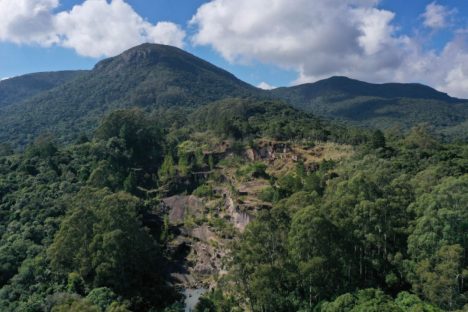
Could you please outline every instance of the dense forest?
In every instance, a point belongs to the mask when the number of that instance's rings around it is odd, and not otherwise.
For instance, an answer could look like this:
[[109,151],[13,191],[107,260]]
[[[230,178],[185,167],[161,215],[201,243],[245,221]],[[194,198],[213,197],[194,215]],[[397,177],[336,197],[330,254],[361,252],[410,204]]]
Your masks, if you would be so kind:
[[[419,125],[406,132],[365,129],[323,120],[280,102],[250,98],[230,98],[199,106],[120,109],[107,114],[92,135],[82,134],[67,145],[58,133],[40,135],[20,153],[13,145],[3,144],[0,151],[0,311],[184,311],[184,288],[206,288],[194,311],[325,311],[465,311],[468,307],[468,144],[440,142],[425,125]],[[186,200],[179,210],[171,202]]]
[[58,72],[48,72],[29,74],[8,79],[0,80],[0,107],[2,107],[22,101],[44,92],[48,91],[64,84],[86,73],[86,71],[60,71]]

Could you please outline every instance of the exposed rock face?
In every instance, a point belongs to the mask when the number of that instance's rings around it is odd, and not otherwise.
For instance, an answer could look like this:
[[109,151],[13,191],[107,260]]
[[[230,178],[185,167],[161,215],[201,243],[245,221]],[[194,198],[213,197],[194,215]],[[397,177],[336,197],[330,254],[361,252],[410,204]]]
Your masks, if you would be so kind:
[[[173,254],[179,253],[181,266],[175,266],[171,273],[174,283],[181,285],[185,288],[192,288],[209,287],[213,285],[213,277],[219,275],[224,269],[222,260],[226,253],[224,249],[224,240],[210,230],[206,224],[192,229],[182,228],[180,234],[171,242]],[[186,249],[186,252],[179,252]]]
[[193,247],[193,250],[196,256],[196,262],[193,268],[194,272],[199,275],[210,276],[219,272],[221,268],[221,264],[220,257],[218,257],[218,251],[212,246],[208,244],[201,242],[196,242]]
[[[250,222],[254,219],[255,213],[258,209],[264,209],[264,203],[257,199],[257,194],[269,184],[268,180],[258,179],[234,185],[228,174],[223,176],[227,183],[214,187],[216,199],[201,198],[192,195],[188,196],[178,195],[162,199],[160,212],[167,214],[171,228],[171,240],[168,244],[173,255],[179,260],[180,265],[174,267],[170,272],[175,284],[179,285],[184,288],[209,288],[217,282],[215,277],[225,274],[226,270],[223,260],[229,251],[228,246],[232,236],[226,233],[224,228],[206,222],[206,218],[214,218],[226,221],[232,224],[235,229],[242,233]],[[277,150],[281,152],[286,148],[283,146],[265,147],[273,153]],[[235,195],[227,185],[232,185],[236,188]],[[241,192],[246,193],[242,198],[238,198]]]
[[253,148],[250,148],[245,151],[245,156],[248,160],[253,161],[254,161],[258,158],[257,153]]
[[276,142],[261,142],[259,146],[254,148],[247,149],[245,153],[246,158],[252,161],[256,161],[263,160],[272,161],[279,158],[281,159],[287,156],[285,155],[292,152],[292,149],[290,143]]
[[207,225],[203,225],[201,226],[190,230],[189,234],[190,236],[199,240],[205,243],[210,243],[210,241],[216,241],[218,238],[215,233],[212,232]]
[[169,219],[170,223],[174,225],[183,224],[186,217],[191,216],[199,217],[203,212],[204,206],[203,201],[199,198],[192,195],[188,196],[176,195],[171,197],[163,199],[162,202],[165,210],[169,212]]
[[235,204],[233,200],[230,196],[226,196],[226,211],[229,215],[234,226],[236,228],[242,233],[245,229],[248,224],[253,220],[253,216],[244,211],[240,211],[239,207]]
[[220,238],[207,224],[196,226],[185,224],[188,218],[195,219],[202,216],[205,208],[205,204],[204,200],[193,195],[187,196],[177,195],[163,199],[160,207],[162,212],[167,213],[172,229],[173,238],[169,243],[170,248],[174,258],[178,259],[180,265],[175,265],[170,273],[175,283],[185,288],[192,288],[209,287],[213,283],[211,279],[222,271],[222,259],[225,255],[224,246],[224,239]]

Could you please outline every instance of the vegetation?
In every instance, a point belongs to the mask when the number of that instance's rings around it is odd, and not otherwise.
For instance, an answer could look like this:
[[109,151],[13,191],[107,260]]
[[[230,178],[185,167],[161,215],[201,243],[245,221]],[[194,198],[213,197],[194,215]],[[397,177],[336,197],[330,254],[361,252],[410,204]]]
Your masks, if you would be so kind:
[[64,84],[72,80],[85,73],[85,71],[60,71],[58,72],[50,72],[30,74],[12,78],[0,81],[0,108],[17,103],[21,102],[34,96]]
[[3,127],[0,133],[0,142],[8,141],[16,146],[24,146],[30,143],[32,139],[43,133],[51,133],[62,142],[70,143],[76,140],[82,132],[89,135],[97,128],[101,119],[107,114],[117,109],[138,106],[149,111],[163,107],[194,107],[223,98],[234,96],[246,96],[256,92],[255,88],[239,80],[232,75],[186,52],[174,47],[158,45],[145,44],[125,52],[119,56],[101,61],[94,69],[79,76],[70,83],[62,85],[21,102],[5,107],[0,115],[0,123]]
[[[178,300],[177,292],[168,286],[164,268],[172,261],[165,250],[167,222],[151,223],[149,217],[159,196],[194,190],[193,194],[210,199],[214,195],[212,186],[191,178],[197,171],[214,170],[220,161],[237,169],[235,175],[241,182],[261,178],[273,181],[259,196],[273,204],[273,208],[260,211],[241,236],[230,226],[229,237],[234,237],[228,275],[219,282],[217,292],[207,296],[199,303],[211,312],[228,307],[258,311],[340,311],[345,308],[354,311],[400,311],[421,309],[429,311],[462,309],[466,302],[468,204],[467,145],[437,143],[423,128],[416,129],[404,138],[385,137],[381,132],[362,132],[358,135],[302,114],[280,103],[230,99],[203,107],[185,116],[185,128],[158,127],[162,112],[148,116],[138,109],[116,111],[104,119],[92,140],[83,140],[73,146],[58,147],[51,136],[42,136],[23,153],[0,158],[1,268],[0,306],[2,311],[115,311],[163,309]],[[312,171],[299,162],[295,169],[281,176],[270,171],[268,163],[243,161],[243,152],[258,138],[296,142],[327,140],[355,145],[355,156],[339,162],[324,162]],[[244,165],[217,157],[216,162],[196,146],[212,149],[216,138],[227,140],[232,151]],[[225,220],[215,218],[208,222],[218,229],[229,227]]]
[[354,124],[365,125],[383,130],[397,130],[404,132],[421,123],[431,124],[435,133],[445,140],[467,140],[468,128],[466,122],[468,115],[468,108],[467,101],[454,98],[423,85],[415,84],[398,84],[394,83],[382,84],[372,84],[350,79],[345,77],[334,77],[314,83],[288,88],[280,88],[272,91],[273,96],[286,100],[296,108],[321,116],[343,120]]
[[[0,131],[1,136],[10,138],[19,125],[26,127],[18,138],[0,146],[0,311],[182,311],[184,299],[173,275],[174,269],[204,258],[200,270],[212,274],[206,262],[217,262],[220,274],[212,278],[211,288],[199,302],[195,311],[465,311],[468,307],[468,145],[463,142],[443,142],[422,124],[414,127],[405,134],[347,126],[321,119],[293,108],[280,101],[244,96],[245,86],[236,82],[241,98],[198,93],[187,106],[172,107],[169,103],[179,103],[165,93],[155,107],[148,109],[134,97],[163,79],[155,74],[142,80],[143,67],[177,65],[184,70],[189,66],[195,73],[209,70],[225,77],[217,83],[233,86],[232,76],[198,60],[185,65],[186,55],[175,49],[176,55],[165,55],[166,47],[145,46],[99,64],[93,71],[49,92],[57,101],[49,114],[54,118],[66,117],[50,133],[34,136],[41,128],[36,124],[17,123],[5,115],[12,132]],[[95,96],[82,95],[77,80],[83,87],[98,83]],[[128,86],[129,81],[135,84],[124,99],[109,91]],[[133,98],[141,108],[114,109],[130,105]],[[80,104],[68,112],[66,99]],[[133,74],[125,77],[116,65],[123,66]],[[116,85],[105,85],[105,76],[112,76]],[[421,97],[420,93],[410,89],[407,97]],[[51,99],[41,94],[36,99],[47,102]],[[45,114],[44,107],[30,113]],[[21,109],[15,103],[4,109]],[[183,203],[171,209],[170,201]],[[165,80],[168,93],[173,81]],[[196,89],[187,89],[180,94],[189,94]],[[205,104],[202,99],[217,100]]]
[[374,134],[355,157],[331,166],[325,164],[315,172],[305,173],[299,163],[296,170],[278,180],[273,187],[264,192],[274,203],[273,209],[261,211],[232,248],[230,274],[219,284],[224,296],[208,295],[202,303],[207,307],[206,299],[217,307],[208,311],[217,311],[229,304],[253,311],[459,311],[467,308],[466,275],[468,271],[466,255],[467,243],[468,179],[466,161],[467,145],[440,145],[420,129],[416,129],[402,140],[385,142],[380,134]]
[[[90,136],[98,126],[101,119],[114,110],[137,106],[149,113],[156,112],[177,118],[190,113],[196,108],[212,102],[235,97],[265,100],[282,100],[301,110],[323,117],[337,119],[359,126],[367,126],[400,134],[421,123],[431,124],[434,132],[445,141],[466,141],[468,108],[466,101],[452,98],[429,87],[417,84],[392,84],[374,85],[342,77],[335,77],[315,83],[269,91],[260,90],[239,80],[231,74],[182,50],[173,47],[153,44],[145,44],[129,50],[118,56],[101,61],[90,71],[32,74],[0,82],[0,123],[2,127],[0,134],[0,142],[9,143],[16,148],[24,148],[40,135],[52,133],[60,143],[73,143],[83,134]],[[213,105],[203,111],[216,118],[216,110]],[[281,125],[273,125],[277,134],[288,135],[280,133]],[[233,126],[225,123],[226,128]]]

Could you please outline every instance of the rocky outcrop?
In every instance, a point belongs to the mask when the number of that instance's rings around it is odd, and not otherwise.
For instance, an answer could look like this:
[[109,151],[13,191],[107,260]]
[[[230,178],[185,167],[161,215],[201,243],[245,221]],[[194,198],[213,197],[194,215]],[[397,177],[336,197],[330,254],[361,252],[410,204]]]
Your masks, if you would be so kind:
[[247,211],[242,211],[240,210],[238,205],[236,205],[234,201],[230,196],[226,194],[225,200],[226,198],[225,207],[227,213],[228,213],[230,220],[233,224],[235,228],[236,228],[242,233],[245,229],[248,224],[253,220],[253,216],[246,212]]
[[202,215],[204,208],[204,204],[202,199],[192,195],[188,196],[178,195],[174,195],[176,196],[169,197],[162,200],[162,210],[167,212],[169,216],[170,223],[174,225],[183,224],[186,217],[191,216],[197,217]]
[[277,142],[262,142],[256,147],[247,149],[245,152],[245,157],[252,161],[258,161],[262,160],[273,161],[276,159],[281,159],[287,156],[287,154],[293,151],[289,143]]

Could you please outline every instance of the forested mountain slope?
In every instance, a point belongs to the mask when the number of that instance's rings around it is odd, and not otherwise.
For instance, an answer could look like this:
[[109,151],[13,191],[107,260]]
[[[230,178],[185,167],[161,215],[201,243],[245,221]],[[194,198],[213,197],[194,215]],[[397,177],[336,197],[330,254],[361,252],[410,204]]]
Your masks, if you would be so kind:
[[288,88],[281,88],[275,89],[275,92],[293,92],[297,95],[305,98],[326,97],[336,98],[343,97],[368,96],[373,97],[385,98],[389,99],[400,98],[429,99],[447,102],[457,102],[461,100],[449,96],[430,87],[421,84],[411,83],[394,83],[374,84],[348,78],[349,77],[335,76],[330,78],[311,83]]
[[145,44],[129,50],[118,56],[99,62],[94,69],[63,85],[28,100],[5,107],[0,109],[0,142],[8,141],[16,145],[24,145],[41,133],[50,132],[63,142],[69,142],[83,132],[89,132],[97,127],[99,121],[104,114],[118,108],[137,106],[150,110],[160,107],[174,106],[183,107],[195,107],[219,99],[236,96],[243,96],[258,92],[255,88],[239,80],[229,73],[176,47],[152,44]]
[[466,122],[468,118],[468,101],[454,98],[421,84],[405,84],[397,83],[373,84],[342,77],[333,77],[318,82],[286,88],[280,88],[270,91],[274,96],[286,100],[295,107],[322,116],[340,119],[359,124],[381,129],[399,128],[405,131],[420,123],[426,123],[432,126],[436,132],[450,139],[458,138],[464,140],[468,139],[468,127]]
[[0,143],[10,142],[13,147],[24,147],[40,134],[51,133],[61,142],[72,142],[81,133],[89,133],[96,128],[100,120],[106,113],[119,108],[138,106],[148,111],[169,107],[192,108],[225,98],[236,97],[274,98],[283,100],[297,108],[323,117],[339,119],[361,126],[368,126],[385,130],[391,129],[404,132],[421,123],[428,123],[437,134],[448,140],[460,139],[466,141],[468,130],[468,106],[467,101],[456,99],[421,84],[371,84],[343,77],[334,77],[314,83],[268,91],[260,90],[241,81],[229,73],[178,48],[153,44],[144,44],[127,51],[118,56],[99,62],[93,70],[80,72],[40,73],[10,79],[0,82]]
[[40,137],[22,153],[0,157],[0,311],[71,312],[184,311],[184,293],[204,295],[193,310],[198,312],[237,311],[266,312],[316,311],[321,312],[354,311],[378,312],[385,311],[464,311],[467,303],[468,149],[466,144],[446,144],[439,142],[423,127],[416,127],[406,135],[384,136],[383,132],[337,126],[279,102],[232,98],[213,102],[192,110],[162,109],[150,113],[138,108],[114,111],[103,119],[92,136],[82,137],[75,144],[59,147],[51,137]]
[[[36,74],[0,82],[0,92],[4,92],[0,108],[0,311],[57,312],[180,312],[189,309],[198,312],[344,312],[419,312],[466,311],[468,307],[468,184],[467,103],[418,84],[393,84],[375,85],[339,77],[301,86],[264,91],[248,85],[227,72],[175,47],[145,44],[98,63],[92,71]],[[388,129],[400,125],[404,131],[383,131],[364,126]],[[347,122],[326,119],[322,116],[343,119]]]
[[77,77],[81,74],[83,74],[87,71],[61,71],[57,72],[48,72],[29,74],[3,80],[0,81],[0,107],[2,107],[20,102],[32,97],[42,92],[47,91],[63,84]]

